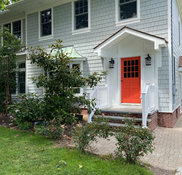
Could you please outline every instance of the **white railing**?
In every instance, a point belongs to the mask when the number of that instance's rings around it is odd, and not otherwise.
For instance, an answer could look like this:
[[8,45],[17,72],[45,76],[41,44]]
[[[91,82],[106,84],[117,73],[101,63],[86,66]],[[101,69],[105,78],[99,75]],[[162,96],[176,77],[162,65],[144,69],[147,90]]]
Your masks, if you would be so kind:
[[147,128],[147,119],[149,114],[151,114],[157,110],[158,103],[158,99],[156,98],[158,98],[157,93],[158,95],[157,87],[153,85],[149,84],[146,84],[144,92],[143,91],[141,96],[142,104],[142,124],[144,128]]
[[108,90],[107,86],[98,86],[94,88],[89,95],[89,99],[91,100],[95,99],[95,101],[93,101],[97,104],[96,105],[91,107],[94,108],[91,111],[88,116],[88,122],[91,122],[92,120],[92,116],[93,118],[96,108],[97,108],[101,109],[107,106],[108,104]]

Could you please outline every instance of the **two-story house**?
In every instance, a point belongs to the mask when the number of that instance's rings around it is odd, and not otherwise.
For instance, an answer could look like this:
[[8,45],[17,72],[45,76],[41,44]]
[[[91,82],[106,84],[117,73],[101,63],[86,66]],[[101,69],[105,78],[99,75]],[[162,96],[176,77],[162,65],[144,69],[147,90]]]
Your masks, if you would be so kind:
[[[91,98],[97,97],[97,104],[104,112],[116,113],[129,112],[135,114],[142,114],[143,124],[146,127],[148,115],[152,120],[153,124],[168,127],[173,127],[180,114],[180,109],[182,102],[182,39],[182,0],[20,0],[19,2],[9,5],[6,11],[0,13],[0,22],[1,28],[8,27],[11,32],[21,39],[23,44],[27,47],[34,46],[32,47],[40,46],[46,48],[57,39],[61,39],[65,48],[65,52],[70,54],[74,58],[72,65],[80,68],[84,76],[94,72],[109,71],[104,82],[93,89],[86,89],[80,90],[80,93],[89,93]],[[32,77],[36,76],[43,71],[35,65],[31,65],[26,52],[17,53],[17,68],[21,71],[18,75],[18,87],[16,91],[16,95],[24,93],[35,93],[42,94],[44,90],[36,88],[32,81]],[[94,111],[89,116],[89,121],[91,121]]]

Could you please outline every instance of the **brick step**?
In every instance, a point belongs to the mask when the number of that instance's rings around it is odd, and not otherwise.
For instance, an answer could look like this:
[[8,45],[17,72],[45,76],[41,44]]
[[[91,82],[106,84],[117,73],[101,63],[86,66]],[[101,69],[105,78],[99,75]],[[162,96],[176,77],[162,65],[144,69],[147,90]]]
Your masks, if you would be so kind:
[[[109,125],[113,127],[122,127],[126,126],[125,121],[126,120],[133,120],[136,127],[142,126],[142,118],[127,117],[113,116],[107,116],[97,115],[95,116],[94,116],[93,120],[96,118],[104,119],[108,121]],[[152,120],[150,119],[148,119],[147,121],[149,124]]]
[[132,113],[126,112],[128,113],[125,112],[117,111],[105,112],[107,111],[102,111],[101,110],[102,116],[112,116],[119,117],[123,117],[127,118],[125,117],[138,118],[142,118],[142,113]]

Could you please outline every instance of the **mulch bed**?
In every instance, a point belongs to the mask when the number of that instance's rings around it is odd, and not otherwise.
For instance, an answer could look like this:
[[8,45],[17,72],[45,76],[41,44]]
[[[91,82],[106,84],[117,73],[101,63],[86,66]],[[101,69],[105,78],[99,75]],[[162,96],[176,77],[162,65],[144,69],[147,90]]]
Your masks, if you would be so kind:
[[9,117],[4,114],[0,114],[0,126],[2,126],[10,128],[12,124]]

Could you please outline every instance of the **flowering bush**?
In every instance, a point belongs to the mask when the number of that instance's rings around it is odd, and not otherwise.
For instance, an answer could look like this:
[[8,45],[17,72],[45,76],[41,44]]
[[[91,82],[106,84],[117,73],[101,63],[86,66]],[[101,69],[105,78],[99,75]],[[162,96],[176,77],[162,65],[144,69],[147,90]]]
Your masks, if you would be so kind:
[[40,99],[36,97],[36,96],[32,94],[33,95],[29,97],[25,95],[21,97],[20,101],[19,102],[15,102],[14,104],[9,106],[8,110],[9,112],[10,119],[14,121],[14,123],[18,125],[21,129],[24,124],[28,126],[27,122],[28,123],[30,124],[28,125],[33,127],[33,123],[36,121],[40,120],[44,113],[45,108],[44,107],[44,102]]
[[84,126],[78,125],[75,127],[72,133],[73,139],[75,143],[78,150],[82,152],[85,152],[86,147],[87,148],[91,141],[96,141],[96,139],[97,137],[108,138],[112,133],[108,124],[106,123],[101,123],[101,121],[95,121],[97,122],[87,123]]
[[147,129],[141,128],[143,127],[135,128],[133,121],[126,121],[127,126],[119,129],[116,133],[116,135],[115,135],[118,142],[117,145],[116,155],[120,158],[126,158],[127,161],[134,163],[138,160],[139,157],[144,156],[144,154],[146,154],[153,151],[153,144],[154,137],[152,134],[152,132]]

